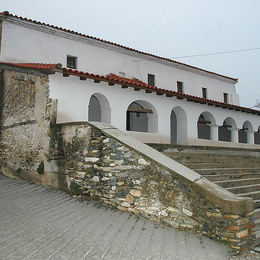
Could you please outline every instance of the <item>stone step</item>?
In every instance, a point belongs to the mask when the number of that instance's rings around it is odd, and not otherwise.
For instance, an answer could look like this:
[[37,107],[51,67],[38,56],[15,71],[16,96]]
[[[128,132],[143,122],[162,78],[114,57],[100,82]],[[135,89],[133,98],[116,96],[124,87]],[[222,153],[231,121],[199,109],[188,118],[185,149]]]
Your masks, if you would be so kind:
[[172,156],[188,157],[189,156],[196,157],[194,156],[201,157],[216,157],[214,158],[221,157],[230,157],[238,158],[236,157],[251,158],[260,158],[260,156],[259,152],[256,154],[251,152],[246,154],[244,151],[239,152],[241,153],[235,152],[228,152],[213,150],[211,152],[197,151],[178,151],[170,149],[164,149],[164,150],[160,152],[167,154],[168,154]]
[[[260,243],[260,218],[255,218],[255,223],[256,237],[255,245],[259,247]],[[260,210],[260,209],[256,209],[255,208],[255,212],[258,210]]]
[[251,185],[246,185],[234,187],[227,188],[225,188],[229,191],[236,194],[244,193],[249,192],[260,191],[260,184],[253,184]]
[[260,208],[260,200],[254,200],[254,207],[255,209]]
[[256,231],[259,230],[260,230],[260,219],[256,219],[255,222],[255,227]]
[[248,178],[246,179],[230,180],[219,181],[215,181],[214,183],[224,188],[237,187],[244,185],[259,184],[260,184],[260,178]]
[[241,162],[216,162],[212,163],[206,162],[201,162],[183,163],[186,167],[190,168],[196,171],[198,169],[209,169],[226,168],[244,168],[245,166],[246,165],[249,169],[249,167],[253,169],[257,168],[260,169],[260,162],[247,163],[243,162],[239,161]]
[[[260,208],[256,208],[254,211],[255,213],[254,217],[255,215],[255,220],[260,220]],[[260,228],[260,223],[259,226]]]
[[242,158],[233,159],[231,158],[215,159],[217,158],[208,159],[210,158],[194,158],[190,157],[186,158],[178,158],[167,156],[174,160],[178,161],[180,163],[185,164],[189,164],[206,163],[228,163],[226,164],[233,163],[239,163],[243,162],[244,165],[249,165],[254,163],[259,164],[259,159],[257,160],[246,160]]
[[250,197],[254,199],[255,200],[256,200],[260,199],[260,190],[252,192],[242,193],[238,194],[239,196],[244,197]]
[[256,231],[256,238],[255,245],[257,248],[260,244],[260,230],[258,231]]
[[217,175],[211,174],[207,175],[203,175],[204,177],[213,182],[216,181],[226,180],[239,179],[255,178],[260,177],[260,173],[256,172],[258,173],[246,173],[228,174],[221,174]]
[[199,162],[203,161],[216,162],[220,162],[224,161],[227,162],[232,161],[237,162],[235,161],[241,162],[241,160],[249,162],[259,162],[260,157],[249,156],[237,155],[217,154],[212,154],[194,153],[196,154],[188,153],[177,153],[167,152],[163,152],[164,154],[173,159],[177,160],[190,161],[195,162],[195,161]]
[[196,169],[195,171],[200,174],[203,175],[216,174],[214,175],[227,174],[246,173],[253,173],[260,172],[260,168],[253,168],[248,167],[244,168],[214,168]]

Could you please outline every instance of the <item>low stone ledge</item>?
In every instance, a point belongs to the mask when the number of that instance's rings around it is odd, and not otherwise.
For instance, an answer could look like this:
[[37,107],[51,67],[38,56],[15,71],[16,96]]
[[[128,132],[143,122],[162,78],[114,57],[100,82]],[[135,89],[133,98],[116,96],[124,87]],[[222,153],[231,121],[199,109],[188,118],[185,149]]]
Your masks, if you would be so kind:
[[202,177],[194,181],[194,187],[200,194],[206,198],[211,201],[223,210],[224,212],[233,214],[238,215],[236,214],[241,215],[254,211],[254,203],[252,198],[247,197],[243,197],[243,198],[238,196],[213,183]]

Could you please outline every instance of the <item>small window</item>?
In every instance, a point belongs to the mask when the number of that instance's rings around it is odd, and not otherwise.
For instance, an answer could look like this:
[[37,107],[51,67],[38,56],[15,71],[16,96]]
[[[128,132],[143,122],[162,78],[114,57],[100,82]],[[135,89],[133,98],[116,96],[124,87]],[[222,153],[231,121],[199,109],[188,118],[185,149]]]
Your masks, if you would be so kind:
[[69,68],[76,69],[77,67],[77,57],[69,56],[67,56],[67,67]]
[[205,99],[207,99],[207,88],[202,88],[202,97]]
[[177,81],[177,91],[181,93],[183,93],[183,82],[181,82]]
[[223,93],[224,101],[224,103],[228,103],[228,93]]
[[125,77],[125,73],[123,72],[119,72],[119,76],[121,77]]
[[155,75],[149,74],[148,75],[148,85],[153,86],[155,86]]

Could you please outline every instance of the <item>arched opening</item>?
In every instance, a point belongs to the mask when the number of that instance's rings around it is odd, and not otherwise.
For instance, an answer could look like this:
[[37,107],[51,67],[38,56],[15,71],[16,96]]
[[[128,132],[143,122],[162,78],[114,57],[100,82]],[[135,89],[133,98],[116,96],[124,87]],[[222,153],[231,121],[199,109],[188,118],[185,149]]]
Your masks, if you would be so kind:
[[198,119],[197,125],[198,133],[198,138],[201,139],[205,139],[210,140],[210,128],[209,124],[211,124],[211,122],[206,120],[204,116],[201,114]]
[[241,129],[238,131],[238,135],[239,143],[247,143],[247,133],[243,127],[242,129]]
[[238,132],[238,135],[239,143],[248,143],[248,131],[251,131],[252,133],[252,125],[249,121],[245,121],[247,122],[244,122],[242,129],[241,128]]
[[201,139],[205,139],[210,140],[211,138],[211,125],[214,124],[215,124],[215,119],[211,113],[207,112],[202,112],[199,117],[197,122],[198,138]]
[[176,114],[172,109],[171,114],[171,119],[170,117],[171,127],[170,125],[171,129],[171,144],[177,144],[177,118]]
[[258,131],[254,133],[254,143],[256,144],[260,144],[260,127],[259,125]]
[[170,124],[171,140],[171,144],[186,144],[187,142],[187,119],[186,112],[180,107],[176,107],[171,111],[170,120]]
[[145,101],[135,101],[130,104],[127,110],[126,123],[126,129],[127,131],[148,132],[154,133],[158,131],[158,120],[157,113],[154,107],[149,103]]
[[101,108],[99,100],[93,95],[92,95],[90,99],[89,106],[89,121],[94,121],[101,122]]
[[230,142],[232,141],[232,134],[231,130],[236,128],[236,124],[234,120],[231,118],[227,118],[223,121],[223,125],[218,128],[218,131],[219,141],[223,141]]
[[88,120],[91,121],[103,122],[110,123],[111,121],[111,109],[108,101],[106,97],[103,95],[99,93],[96,93],[91,96],[89,103],[88,116]]

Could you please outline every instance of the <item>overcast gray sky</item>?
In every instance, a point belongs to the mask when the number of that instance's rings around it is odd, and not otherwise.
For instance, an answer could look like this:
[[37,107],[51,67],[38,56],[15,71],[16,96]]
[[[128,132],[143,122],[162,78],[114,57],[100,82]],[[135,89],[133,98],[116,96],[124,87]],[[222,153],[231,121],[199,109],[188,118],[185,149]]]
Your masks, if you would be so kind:
[[169,58],[184,56],[222,52],[255,48],[259,50],[246,51],[224,54],[186,58],[175,58],[175,60],[229,76],[239,78],[237,85],[237,91],[240,96],[240,102],[242,106],[251,107],[256,103],[256,99],[260,100],[260,0],[155,0],[66,0],[0,0],[1,11],[8,11],[16,15],[59,26],[114,42],[143,51]]

